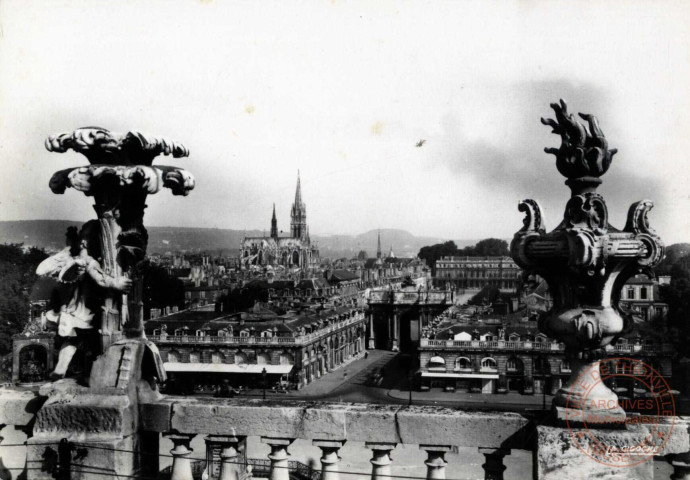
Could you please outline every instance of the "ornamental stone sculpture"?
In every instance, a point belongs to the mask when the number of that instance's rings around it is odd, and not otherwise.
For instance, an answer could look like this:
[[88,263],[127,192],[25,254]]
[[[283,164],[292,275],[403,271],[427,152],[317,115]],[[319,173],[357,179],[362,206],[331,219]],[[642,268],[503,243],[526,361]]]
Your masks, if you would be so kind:
[[[64,331],[71,331],[73,326],[92,329],[92,320],[100,325],[102,355],[95,363],[90,376],[90,385],[123,387],[127,383],[123,373],[124,366],[131,368],[132,359],[124,361],[123,344],[128,348],[130,356],[141,350],[138,355],[154,362],[157,379],[166,380],[156,346],[144,338],[142,303],[143,269],[146,264],[146,254],[148,235],[143,223],[146,197],[168,187],[174,195],[187,195],[194,187],[194,179],[190,173],[177,167],[151,165],[157,155],[171,155],[175,158],[188,156],[189,152],[184,146],[174,141],[149,137],[137,132],[115,133],[99,127],[84,127],[71,132],[49,137],[45,145],[49,151],[61,153],[71,149],[86,156],[90,165],[61,170],[52,175],[49,185],[54,194],[63,194],[67,188],[72,188],[94,198],[97,220],[88,221],[81,232],[88,230],[95,233],[94,239],[85,246],[83,234],[81,246],[77,240],[68,248],[47,260],[39,268],[39,274],[53,275],[62,282],[75,284],[74,297],[66,300],[58,319]],[[57,376],[64,374],[69,358],[63,358]],[[83,283],[96,283],[98,291],[79,287]],[[116,345],[115,351],[108,353],[109,347]]]
[[589,424],[596,423],[596,418],[624,418],[625,414],[618,404],[616,395],[600,381],[588,395],[575,380],[586,371],[590,376],[599,374],[599,359],[603,358],[604,348],[632,327],[632,315],[619,306],[621,289],[628,279],[638,273],[653,275],[651,268],[663,259],[664,248],[660,238],[649,226],[647,215],[653,204],[647,200],[636,202],[630,207],[625,228],[620,230],[610,225],[606,203],[596,190],[602,182],[600,178],[608,169],[617,149],[610,149],[596,118],[591,115],[579,114],[589,125],[578,122],[568,111],[566,103],[562,99],[559,104],[551,104],[557,119],[542,119],[562,140],[560,148],[545,148],[546,152],[556,155],[556,167],[566,178],[572,194],[566,205],[563,219],[553,231],[547,233],[541,208],[534,199],[523,200],[518,207],[525,215],[523,228],[516,233],[511,244],[511,255],[527,275],[539,274],[548,283],[553,299],[553,308],[539,319],[539,327],[542,332],[564,343],[572,370],[570,380],[555,394],[554,405],[559,418],[573,417],[573,411],[581,417],[590,419]]

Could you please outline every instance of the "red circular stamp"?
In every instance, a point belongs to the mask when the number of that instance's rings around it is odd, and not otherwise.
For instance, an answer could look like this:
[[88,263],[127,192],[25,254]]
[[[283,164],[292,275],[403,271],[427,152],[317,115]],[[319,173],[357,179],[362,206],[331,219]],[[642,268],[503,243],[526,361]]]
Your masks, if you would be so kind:
[[[589,457],[598,462],[612,467],[632,467],[648,460],[661,453],[673,430],[675,415],[675,403],[672,391],[663,376],[653,367],[639,359],[620,357],[603,359],[582,370],[569,388],[566,407],[566,423],[574,444]],[[612,395],[606,386],[611,386],[617,395]]]

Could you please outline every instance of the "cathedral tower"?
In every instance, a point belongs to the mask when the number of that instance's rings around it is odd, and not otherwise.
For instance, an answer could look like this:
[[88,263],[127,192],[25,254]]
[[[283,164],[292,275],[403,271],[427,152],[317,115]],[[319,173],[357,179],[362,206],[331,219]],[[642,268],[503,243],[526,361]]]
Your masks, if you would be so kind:
[[294,238],[298,238],[302,240],[309,241],[308,227],[306,221],[306,205],[302,202],[300,176],[298,171],[297,187],[296,188],[295,200],[292,207],[291,214],[291,236]]
[[273,205],[273,213],[271,223],[271,232],[270,236],[277,239],[278,238],[277,217],[276,219],[275,202]]

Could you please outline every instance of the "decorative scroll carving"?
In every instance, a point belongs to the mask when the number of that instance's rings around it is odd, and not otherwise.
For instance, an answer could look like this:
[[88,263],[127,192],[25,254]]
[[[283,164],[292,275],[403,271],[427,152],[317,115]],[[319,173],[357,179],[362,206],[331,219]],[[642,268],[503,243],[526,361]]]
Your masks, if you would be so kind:
[[588,193],[580,195],[576,195],[571,198],[566,205],[565,216],[564,220],[567,227],[592,230],[595,234],[600,235],[605,234],[608,228],[608,213],[606,205],[602,197],[595,193]]
[[665,250],[663,243],[655,231],[649,226],[648,213],[653,207],[653,203],[649,200],[642,200],[632,204],[629,209],[626,224],[624,231],[629,232],[634,234],[636,239],[640,241],[643,245],[644,255],[638,259],[638,264],[647,267],[652,267],[658,264],[663,259]]
[[596,264],[598,259],[597,250],[598,243],[596,237],[593,232],[585,229],[576,228],[568,231],[567,236],[569,247],[569,266],[578,272],[580,268],[584,268],[588,270]]
[[517,233],[526,232],[543,232],[545,228],[543,214],[540,205],[536,200],[530,199],[525,199],[518,204],[518,210],[525,213],[525,217],[523,220],[523,228]]
[[147,194],[154,194],[159,192],[163,187],[171,189],[173,194],[186,196],[194,188],[195,182],[193,176],[187,171],[176,167],[158,166],[127,166],[94,164],[89,166],[78,167],[59,171],[52,176],[49,185],[54,194],[63,194],[69,186],[88,195],[93,195],[103,188],[112,187],[126,188],[130,187],[135,188]]
[[566,102],[561,99],[560,103],[551,103],[551,108],[555,111],[556,120],[541,118],[542,123],[552,127],[552,132],[561,136],[562,142],[559,148],[545,148],[545,152],[555,155],[557,168],[560,173],[569,179],[581,177],[600,177],[607,171],[615,154],[618,149],[608,149],[608,142],[603,133],[595,116],[588,114],[579,113],[580,117],[588,123],[589,129],[584,124],[577,121],[574,115],[568,113]]
[[656,232],[649,226],[648,213],[654,206],[652,201],[648,200],[642,200],[632,204],[629,209],[626,224],[624,230],[635,234],[644,233],[650,234],[656,236]]
[[148,137],[139,132],[131,131],[123,134],[112,132],[100,127],[84,127],[71,132],[50,136],[45,143],[46,149],[52,152],[63,153],[71,149],[86,156],[91,164],[145,165],[150,166],[154,158],[159,155],[171,155],[176,158],[189,156],[189,151],[185,146],[177,142],[163,138]]

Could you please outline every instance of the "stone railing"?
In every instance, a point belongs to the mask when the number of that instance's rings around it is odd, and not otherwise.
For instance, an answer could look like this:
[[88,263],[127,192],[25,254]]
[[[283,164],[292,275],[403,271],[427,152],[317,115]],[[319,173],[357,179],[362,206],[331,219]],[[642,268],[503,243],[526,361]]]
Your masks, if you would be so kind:
[[370,291],[369,304],[423,304],[427,305],[436,304],[453,304],[453,291],[401,291],[379,290]]
[[[316,453],[320,450],[322,479],[336,480],[340,478],[391,478],[393,462],[392,455],[397,445],[416,445],[427,453],[426,478],[445,478],[445,454],[457,447],[474,447],[485,456],[485,478],[500,479],[504,471],[503,458],[514,449],[531,449],[530,436],[531,426],[528,418],[517,413],[469,412],[439,407],[292,402],[288,404],[255,400],[248,401],[168,397],[164,400],[142,405],[142,428],[148,432],[157,432],[172,439],[175,445],[172,471],[177,473],[173,480],[191,479],[190,444],[195,435],[203,435],[206,441],[220,443],[220,479],[241,478],[243,465],[238,464],[238,444],[246,437],[261,437],[261,442],[269,445],[270,479],[289,480],[288,447],[297,439],[311,441]],[[340,450],[346,442],[363,442],[371,452],[371,472],[339,472]]]
[[[471,350],[528,350],[551,351],[564,351],[565,345],[561,343],[549,342],[513,341],[471,341],[441,340],[422,338],[420,341],[420,347],[431,347],[440,349],[451,348],[459,348]],[[627,344],[629,345],[611,345],[606,351],[621,353],[635,353],[639,352],[652,353],[672,353],[674,350],[672,345],[668,344],[640,345]]]
[[[126,471],[137,458],[145,459],[148,471],[157,471],[160,457],[171,464],[158,478],[176,480],[192,480],[193,467],[202,466],[214,478],[243,480],[250,477],[246,465],[255,466],[257,476],[278,480],[290,480],[300,465],[289,460],[288,447],[297,439],[309,441],[321,458],[320,478],[326,480],[357,478],[385,479],[396,478],[392,470],[396,447],[416,446],[426,452],[426,479],[445,479],[446,454],[458,448],[473,448],[485,457],[484,479],[503,479],[504,457],[514,449],[533,453],[533,478],[545,480],[562,478],[561,473],[572,470],[571,464],[596,463],[574,447],[562,458],[563,451],[553,452],[552,435],[570,435],[565,428],[549,427],[533,415],[508,412],[476,412],[433,406],[413,406],[304,402],[283,403],[276,401],[177,397],[169,396],[139,404],[138,432],[151,446],[113,441],[108,436],[84,443],[83,422],[76,422],[72,433],[64,429],[71,423],[59,416],[59,404],[50,405],[49,411],[34,425],[34,418],[46,399],[31,392],[2,389],[0,393],[0,463],[6,478],[24,478],[31,480],[58,478],[88,479],[103,476],[116,477],[119,469]],[[658,427],[669,434],[669,440],[655,458],[665,457],[673,470],[673,478],[684,478],[690,471],[689,419],[682,417],[669,417]],[[371,452],[370,473],[339,467],[341,448],[347,442],[360,442]],[[266,459],[256,459],[252,451],[247,452],[248,461],[241,461],[240,446],[247,437],[259,437],[271,450]],[[47,428],[46,422],[62,427],[58,442],[32,436],[35,429]],[[645,471],[635,470],[636,478],[659,478],[650,460]],[[198,436],[205,441],[206,451],[190,448],[191,440]],[[161,435],[173,443],[173,450],[158,450]],[[106,463],[104,455],[117,452],[119,464]],[[590,478],[585,470],[568,476],[572,480]],[[309,467],[300,477],[315,479],[317,471]],[[620,467],[610,467],[611,479],[623,471]],[[46,463],[51,455],[60,460],[57,464]],[[155,478],[144,474],[127,476],[133,478]],[[111,405],[92,406],[109,412]],[[14,431],[22,431],[19,439]]]
[[564,351],[565,347],[564,344],[547,342],[513,341],[469,341],[447,340],[439,340],[422,338],[420,341],[420,347],[431,347],[441,349],[450,348],[457,349],[459,348],[473,350],[528,350],[551,351]]
[[312,342],[348,326],[361,322],[365,320],[363,313],[358,313],[351,317],[332,324],[309,334],[292,337],[279,336],[267,337],[247,336],[249,337],[233,336],[216,336],[212,335],[200,336],[178,335],[148,335],[147,338],[153,342],[159,344],[178,344],[182,343],[195,344],[213,344],[236,345],[280,345],[287,344],[304,345]]

